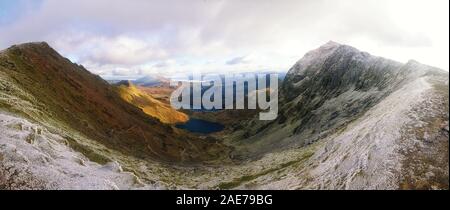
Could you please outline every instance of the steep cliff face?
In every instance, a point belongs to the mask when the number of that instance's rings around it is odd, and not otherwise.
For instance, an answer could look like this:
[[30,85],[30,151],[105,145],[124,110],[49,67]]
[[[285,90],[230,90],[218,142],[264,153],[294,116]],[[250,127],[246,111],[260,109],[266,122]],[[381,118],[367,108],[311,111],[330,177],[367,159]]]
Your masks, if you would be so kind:
[[163,124],[158,120],[145,114],[141,109],[137,108],[123,100],[113,87],[99,77],[89,72],[82,66],[71,63],[68,59],[64,58],[45,43],[31,43],[11,47],[1,53],[0,58],[1,97],[0,102],[2,108],[25,116],[39,122],[51,124],[55,127],[68,130],[74,130],[109,147],[134,157],[149,158],[164,161],[199,161],[214,158],[205,148],[216,148],[214,142],[198,139],[171,126]]

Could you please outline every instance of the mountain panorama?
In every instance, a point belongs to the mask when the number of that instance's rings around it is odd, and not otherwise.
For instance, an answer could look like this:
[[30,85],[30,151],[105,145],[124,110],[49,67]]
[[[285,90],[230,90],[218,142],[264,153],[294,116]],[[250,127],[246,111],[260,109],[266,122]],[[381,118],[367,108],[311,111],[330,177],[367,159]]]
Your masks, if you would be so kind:
[[[170,86],[166,77],[144,78],[134,81],[106,81],[82,66],[63,57],[45,42],[14,45],[0,52],[0,189],[449,189],[449,72],[411,60],[404,64],[370,54],[343,44],[329,42],[309,52],[289,69],[284,79],[279,80],[278,93],[278,114],[275,120],[258,120],[259,110],[219,110],[211,111],[174,109],[170,103],[170,95],[177,88]],[[253,93],[246,93],[246,101]]]

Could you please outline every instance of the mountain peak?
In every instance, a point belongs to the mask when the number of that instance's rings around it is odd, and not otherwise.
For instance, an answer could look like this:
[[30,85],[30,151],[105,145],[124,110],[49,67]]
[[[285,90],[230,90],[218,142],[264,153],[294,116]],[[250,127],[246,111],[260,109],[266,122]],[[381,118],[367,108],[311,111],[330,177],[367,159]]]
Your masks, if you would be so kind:
[[15,45],[13,45],[9,48],[7,49],[16,49],[14,48],[23,49],[34,49],[38,48],[43,49],[52,49],[48,43],[46,42],[28,42],[30,43],[26,43]]
[[332,40],[331,40],[326,43],[327,44],[322,45],[322,47],[325,46],[341,46],[341,44],[336,42]]
[[3,52],[15,54],[19,53],[20,54],[24,53],[28,54],[29,53],[41,55],[59,55],[55,57],[60,57],[60,56],[58,52],[51,47],[47,42],[28,42],[30,43],[26,43],[14,45],[1,52]]

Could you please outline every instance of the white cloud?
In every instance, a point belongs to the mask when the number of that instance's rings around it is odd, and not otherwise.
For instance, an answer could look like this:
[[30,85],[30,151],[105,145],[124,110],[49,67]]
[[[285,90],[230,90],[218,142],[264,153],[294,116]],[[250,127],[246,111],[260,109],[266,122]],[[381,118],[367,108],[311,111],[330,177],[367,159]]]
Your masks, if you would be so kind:
[[114,64],[131,65],[142,64],[154,60],[159,60],[164,58],[168,55],[163,49],[158,46],[154,46],[149,43],[144,41],[121,36],[113,39],[94,39],[88,44],[91,51],[87,54],[85,59],[90,60],[94,60],[100,63],[105,64]]

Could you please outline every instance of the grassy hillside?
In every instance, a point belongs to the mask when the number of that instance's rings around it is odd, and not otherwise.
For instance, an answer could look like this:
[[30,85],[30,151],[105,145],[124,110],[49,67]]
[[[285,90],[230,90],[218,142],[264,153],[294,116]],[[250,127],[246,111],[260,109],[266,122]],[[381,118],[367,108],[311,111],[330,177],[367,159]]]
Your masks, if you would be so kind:
[[123,82],[118,84],[117,90],[122,99],[135,106],[140,108],[145,113],[150,116],[155,118],[166,124],[171,124],[182,123],[188,121],[189,117],[185,114],[174,109],[168,104],[155,99],[149,94],[137,88],[135,85],[130,82]]

